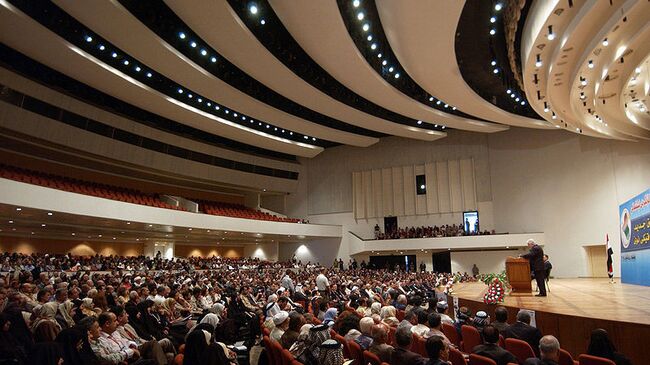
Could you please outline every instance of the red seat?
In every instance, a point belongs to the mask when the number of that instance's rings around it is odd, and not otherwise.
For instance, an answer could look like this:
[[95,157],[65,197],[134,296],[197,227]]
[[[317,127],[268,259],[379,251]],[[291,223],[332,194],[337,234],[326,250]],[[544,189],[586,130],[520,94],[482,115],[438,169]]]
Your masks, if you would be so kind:
[[400,322],[404,319],[405,315],[405,311],[403,310],[398,310],[396,313],[396,317]]
[[443,322],[442,324],[442,328],[443,332],[448,339],[453,344],[457,347],[460,348],[460,339],[457,331],[455,327],[452,325]]
[[499,337],[499,341],[498,343],[499,347],[504,348],[505,348],[505,340],[503,336],[503,335],[500,334]]
[[272,344],[271,346],[271,341],[269,337],[265,335],[264,337],[263,335],[263,342],[267,358],[267,363],[271,365],[281,365],[275,363],[274,350]]
[[522,363],[527,359],[532,357],[536,357],[535,353],[531,347],[527,342],[520,340],[512,338],[505,339],[505,349],[513,354],[517,358],[520,363]]
[[354,360],[356,364],[363,364],[364,362],[363,351],[360,346],[359,344],[358,344],[354,341],[348,341],[348,345],[350,353],[350,358]]
[[474,347],[483,343],[481,336],[479,332],[475,327],[467,325],[462,325],[461,330],[462,343],[461,346],[461,351],[468,353],[471,352]]
[[344,339],[345,338],[337,333],[336,333],[331,337],[343,345],[343,351],[344,357],[349,359],[350,357],[350,352],[348,342]]
[[278,342],[274,340],[270,340],[270,343],[273,350],[273,355],[275,360],[275,364],[278,365],[285,365],[283,358],[282,352],[283,350],[281,346]]
[[465,358],[461,352],[456,349],[452,347],[449,347],[449,361],[451,361],[452,365],[467,365],[467,362]]
[[367,351],[363,351],[363,364],[377,365],[381,365],[381,361],[378,356],[369,351],[365,350]]
[[284,365],[291,365],[292,361],[294,360],[294,356],[286,349],[282,349],[281,353],[283,362]]
[[578,361],[573,360],[572,355],[567,351],[563,349],[560,349],[559,357],[559,361],[558,364],[561,365],[578,365]]
[[470,354],[469,357],[469,365],[497,365],[497,363],[493,360],[489,358],[482,356],[474,354]]
[[585,354],[581,354],[578,358],[579,365],[616,365],[613,361],[605,358],[594,356],[589,355]]

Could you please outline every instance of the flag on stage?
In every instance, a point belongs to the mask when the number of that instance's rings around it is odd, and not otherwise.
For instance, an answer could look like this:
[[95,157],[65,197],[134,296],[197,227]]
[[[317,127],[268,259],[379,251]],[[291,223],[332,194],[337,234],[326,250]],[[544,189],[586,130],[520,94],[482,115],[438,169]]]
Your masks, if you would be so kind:
[[613,278],[613,262],[612,260],[613,250],[610,243],[609,238],[607,233],[606,237],[607,247],[607,270],[609,279]]

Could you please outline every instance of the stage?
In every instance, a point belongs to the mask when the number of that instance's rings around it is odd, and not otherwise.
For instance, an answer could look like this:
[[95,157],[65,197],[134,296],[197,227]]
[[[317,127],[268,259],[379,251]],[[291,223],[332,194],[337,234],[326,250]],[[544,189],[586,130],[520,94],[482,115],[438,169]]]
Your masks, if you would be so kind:
[[[535,297],[534,287],[532,293],[512,293],[506,296],[503,304],[509,311],[509,324],[514,321],[518,309],[527,309],[536,311],[537,326],[545,334],[552,334],[559,338],[562,347],[572,353],[577,359],[577,355],[585,352],[590,333],[594,328],[603,328],[607,330],[620,351],[630,357],[635,364],[645,364],[650,358],[650,348],[643,339],[650,337],[650,287],[626,284],[621,284],[619,277],[613,285],[605,278],[581,278],[579,279],[551,279],[547,297]],[[487,285],[481,282],[455,284],[452,297],[459,297],[459,305],[469,307],[474,314],[477,310],[486,310],[493,321],[495,305],[487,305],[483,303],[483,296],[487,290]]]

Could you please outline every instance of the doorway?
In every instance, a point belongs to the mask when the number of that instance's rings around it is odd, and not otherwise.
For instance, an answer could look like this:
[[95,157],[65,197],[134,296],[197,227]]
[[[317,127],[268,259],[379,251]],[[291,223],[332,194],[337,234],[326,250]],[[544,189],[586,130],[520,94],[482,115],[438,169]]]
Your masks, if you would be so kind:
[[398,226],[397,217],[393,216],[389,217],[384,217],[384,234],[388,237],[390,233],[397,231]]
[[441,251],[443,252],[432,253],[432,264],[434,272],[451,273],[451,264],[450,251]]
[[369,264],[371,268],[378,269],[396,270],[399,265],[399,271],[405,271],[414,272],[417,268],[416,255],[389,255],[385,256],[370,256],[369,260]]
[[588,266],[588,276],[596,278],[604,278],[608,277],[607,272],[607,258],[606,245],[596,245],[592,246],[584,246],[587,254]]

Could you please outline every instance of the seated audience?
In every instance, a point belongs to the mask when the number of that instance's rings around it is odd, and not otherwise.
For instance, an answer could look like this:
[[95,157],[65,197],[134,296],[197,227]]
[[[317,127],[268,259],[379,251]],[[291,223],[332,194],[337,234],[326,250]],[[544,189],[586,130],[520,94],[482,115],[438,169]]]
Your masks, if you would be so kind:
[[618,365],[631,365],[631,361],[624,355],[617,352],[616,348],[610,339],[606,330],[602,329],[596,329],[591,332],[590,340],[587,351],[587,354],[594,356],[602,357],[614,361]]
[[273,340],[279,342],[281,341],[281,339],[289,325],[289,316],[288,312],[284,311],[280,311],[280,312],[274,315],[272,320],[273,320],[274,327],[271,331],[269,337]]
[[381,325],[374,325],[371,330],[371,335],[373,339],[372,343],[368,349],[371,352],[379,357],[382,362],[390,362],[390,357],[393,350],[393,347],[387,344],[388,336],[388,331],[386,327]]
[[476,346],[472,349],[472,353],[487,357],[493,360],[499,365],[506,365],[509,363],[518,363],[517,358],[511,353],[498,345],[499,339],[499,330],[495,327],[491,325],[486,325],[483,329],[482,334],[484,343]]
[[496,320],[491,323],[494,327],[498,329],[500,333],[503,333],[507,331],[509,327],[509,325],[507,322],[508,317],[508,313],[506,308],[502,306],[498,306],[495,310],[495,319]]
[[408,328],[405,327],[397,329],[395,336],[395,343],[397,347],[394,350],[391,355],[391,360],[389,363],[392,365],[425,365],[428,361],[417,353],[410,351],[413,336],[411,332]]
[[370,346],[371,346],[373,342],[373,338],[371,334],[372,329],[375,323],[371,317],[365,317],[361,319],[359,324],[360,328],[361,335],[357,337],[354,341],[360,346],[362,350],[368,350]]
[[550,335],[546,335],[540,339],[539,346],[540,358],[530,358],[525,361],[523,365],[556,365],[559,363],[559,359],[560,353],[559,354],[560,346],[559,341],[554,336]]
[[530,325],[531,318],[529,313],[525,311],[519,311],[517,315],[517,321],[508,328],[503,334],[504,338],[515,338],[527,342],[535,352],[536,356],[539,356],[539,340],[541,339],[542,335],[539,329]]
[[429,361],[425,365],[448,365],[449,355],[449,347],[442,337],[438,336],[433,336],[426,340],[425,347],[426,351],[429,357]]
[[424,337],[430,332],[430,328],[427,326],[428,322],[428,315],[426,311],[422,310],[418,310],[416,314],[417,321],[417,325],[411,326],[411,332],[420,336]]

